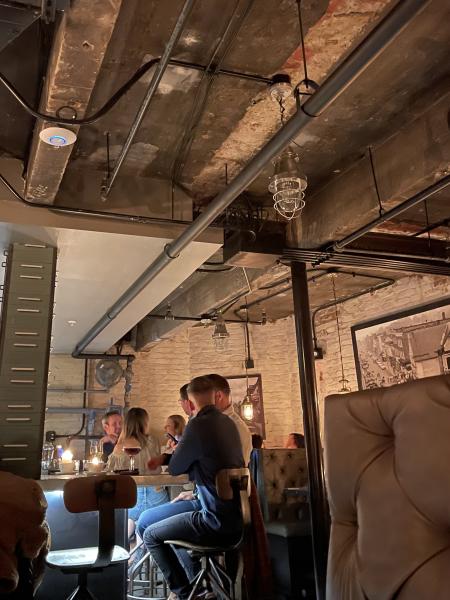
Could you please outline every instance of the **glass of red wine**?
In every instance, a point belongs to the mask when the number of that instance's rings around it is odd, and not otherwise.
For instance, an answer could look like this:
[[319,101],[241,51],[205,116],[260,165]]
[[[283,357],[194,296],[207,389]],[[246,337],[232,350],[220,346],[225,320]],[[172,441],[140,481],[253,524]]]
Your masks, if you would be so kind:
[[139,454],[141,450],[141,446],[127,446],[123,448],[124,451],[128,456],[130,460],[130,470],[134,472],[135,466],[135,456]]

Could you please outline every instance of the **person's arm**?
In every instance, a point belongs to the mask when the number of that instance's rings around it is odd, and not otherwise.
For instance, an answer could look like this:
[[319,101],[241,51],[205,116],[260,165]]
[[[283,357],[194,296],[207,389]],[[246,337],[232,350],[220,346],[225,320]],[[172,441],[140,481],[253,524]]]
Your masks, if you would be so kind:
[[187,426],[180,441],[177,445],[172,455],[168,464],[169,473],[173,475],[180,475],[188,472],[195,461],[199,459],[201,452],[200,442],[195,421],[193,420]]

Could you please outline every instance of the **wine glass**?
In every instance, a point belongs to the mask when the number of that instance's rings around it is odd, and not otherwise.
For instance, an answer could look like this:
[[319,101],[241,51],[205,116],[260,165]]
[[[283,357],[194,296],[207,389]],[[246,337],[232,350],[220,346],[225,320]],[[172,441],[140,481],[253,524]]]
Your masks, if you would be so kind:
[[142,447],[138,446],[124,446],[123,450],[128,456],[130,460],[130,470],[134,472],[135,466],[135,456],[140,453]]

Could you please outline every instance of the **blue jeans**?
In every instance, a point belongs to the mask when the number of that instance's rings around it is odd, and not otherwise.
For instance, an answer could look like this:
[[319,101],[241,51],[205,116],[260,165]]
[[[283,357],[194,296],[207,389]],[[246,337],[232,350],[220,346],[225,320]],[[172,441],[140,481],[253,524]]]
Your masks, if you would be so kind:
[[156,488],[152,486],[148,486],[144,487],[140,486],[137,489],[137,501],[134,507],[128,510],[128,518],[137,521],[142,513],[151,508],[165,504],[169,501],[169,497],[165,488]]
[[181,564],[180,560],[180,549],[175,550],[171,545],[165,544],[165,540],[180,540],[206,546],[227,545],[237,541],[236,534],[231,536],[225,533],[211,530],[205,523],[203,513],[198,510],[173,515],[146,528],[143,535],[144,542],[146,547],[161,570],[172,592],[176,593],[179,600],[187,600],[192,590],[193,584],[189,573],[193,572],[194,578],[199,569],[186,551]]
[[[172,503],[168,503],[151,508],[142,513],[136,524],[136,529],[141,539],[145,541],[145,531],[151,526],[162,521],[174,516],[195,511],[201,508],[198,500],[182,500]],[[183,567],[190,582],[195,578],[199,571],[199,565],[198,561],[193,561],[186,550],[180,548],[175,551],[179,561]]]

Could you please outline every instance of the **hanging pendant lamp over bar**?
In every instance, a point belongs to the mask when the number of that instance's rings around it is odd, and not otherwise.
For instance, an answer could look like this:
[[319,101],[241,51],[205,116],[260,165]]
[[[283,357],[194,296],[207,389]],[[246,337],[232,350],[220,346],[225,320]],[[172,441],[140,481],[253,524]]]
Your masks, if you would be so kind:
[[305,205],[304,197],[307,184],[307,178],[299,171],[299,157],[292,146],[288,146],[273,162],[274,168],[274,175],[270,178],[269,191],[273,194],[274,206],[275,209],[284,219],[291,220],[299,216]]
[[215,324],[214,331],[212,337],[216,351],[221,351],[226,350],[228,345],[228,340],[230,336],[226,326],[225,322],[221,313],[219,311]]

